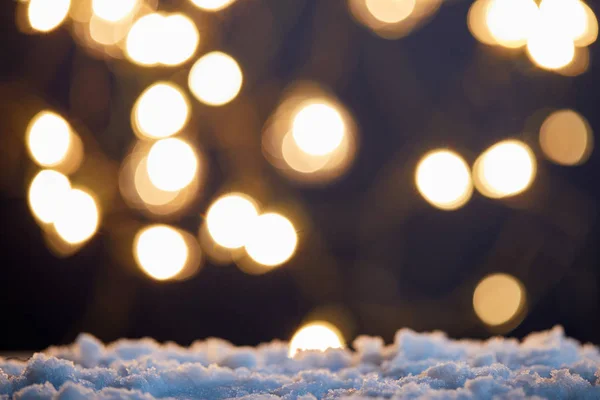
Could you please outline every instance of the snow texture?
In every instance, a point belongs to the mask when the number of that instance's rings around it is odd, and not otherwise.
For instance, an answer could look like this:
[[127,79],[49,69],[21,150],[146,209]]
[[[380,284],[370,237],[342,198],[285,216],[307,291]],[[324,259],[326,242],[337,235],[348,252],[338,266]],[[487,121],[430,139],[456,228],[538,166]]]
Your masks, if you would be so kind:
[[549,331],[532,334],[520,342],[515,339],[493,338],[486,341],[452,340],[440,332],[419,334],[407,329],[398,330],[393,344],[386,346],[380,338],[361,336],[353,342],[354,351],[337,349],[324,352],[301,352],[293,359],[287,358],[287,342],[276,341],[255,347],[236,347],[220,338],[197,341],[187,348],[171,343],[160,344],[151,339],[123,340],[105,345],[91,335],[83,334],[71,346],[50,348],[33,356],[26,362],[0,358],[0,399],[59,399],[63,400],[94,399],[229,399],[262,400],[296,399],[300,400],[381,398],[392,399],[600,399],[600,351],[594,345],[583,345],[565,336],[561,327]]

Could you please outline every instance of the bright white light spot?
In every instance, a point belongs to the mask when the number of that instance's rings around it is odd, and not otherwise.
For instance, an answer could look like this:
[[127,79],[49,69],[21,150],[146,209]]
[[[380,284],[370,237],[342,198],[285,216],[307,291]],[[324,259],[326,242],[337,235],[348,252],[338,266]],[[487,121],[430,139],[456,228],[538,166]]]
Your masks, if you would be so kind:
[[415,8],[416,0],[366,0],[366,6],[369,12],[378,20],[384,23],[397,23],[404,20],[409,17]]
[[161,64],[169,66],[175,66],[183,63],[193,56],[199,44],[200,36],[195,24],[190,18],[182,14],[173,14],[164,18],[161,29],[163,31],[161,44],[159,52]]
[[436,150],[426,155],[418,164],[415,177],[418,190],[425,199],[431,204],[441,209],[450,210],[456,209],[464,205],[470,199],[473,190],[471,177],[468,165],[458,154],[447,150]]
[[176,230],[166,225],[155,225],[142,229],[136,236],[134,243],[134,254],[137,262],[141,269],[149,276],[157,280],[167,280],[176,277],[184,268],[188,259],[189,253],[188,247],[182,234]]
[[134,23],[129,32],[126,39],[126,54],[131,61],[137,64],[145,66],[150,66],[158,64],[161,59],[160,51],[163,38],[163,21],[165,17],[157,13],[151,13],[140,18]]
[[324,351],[330,348],[344,348],[344,341],[342,336],[338,329],[330,323],[319,321],[308,324],[304,326],[294,334],[289,346],[289,357],[293,357],[300,351],[315,350],[320,351]]
[[540,5],[540,12],[545,24],[551,27],[557,34],[573,41],[584,36],[588,29],[588,18],[585,7],[580,0],[543,0]]
[[296,249],[298,238],[294,226],[287,218],[275,213],[268,213],[259,216],[255,220],[245,246],[248,255],[256,262],[263,265],[272,267],[280,265],[289,260],[293,255]]
[[71,190],[71,186],[68,178],[64,175],[58,172],[51,170],[41,170],[35,177],[31,183],[28,194],[28,201],[30,209],[36,218],[42,222],[48,224],[54,222],[67,196]]
[[324,103],[315,103],[304,106],[295,116],[292,125],[292,134],[295,141],[300,149],[308,154],[317,156],[332,153],[341,143],[345,134],[345,125],[342,117],[338,111],[333,107]]
[[66,197],[54,222],[55,229],[59,236],[66,242],[70,244],[79,244],[84,242],[91,238],[97,231],[99,222],[99,211],[95,200],[90,194],[78,189],[72,189]]
[[121,20],[132,14],[138,4],[138,0],[92,0],[92,9],[94,14],[101,19],[111,22],[116,22]]
[[169,137],[179,132],[187,123],[189,116],[189,106],[184,94],[180,89],[169,83],[164,83],[160,82],[153,85],[144,91],[138,99],[134,109],[134,126],[140,134],[153,139]]
[[177,191],[183,189],[195,179],[198,167],[198,160],[194,151],[188,143],[180,139],[174,138],[168,138],[156,142],[152,147],[149,152],[147,160],[147,168],[150,181],[158,188],[165,191]]
[[71,128],[64,118],[52,112],[42,111],[35,116],[29,124],[27,136],[27,143],[29,151],[32,157],[37,164],[44,167],[50,167],[60,164],[67,156],[71,142]]
[[216,200],[209,208],[206,217],[208,230],[213,240],[219,245],[226,248],[233,249],[243,247],[246,243],[253,227],[258,214],[255,204],[248,196],[241,194],[234,193],[223,196]]
[[482,154],[476,162],[473,174],[477,189],[486,196],[494,198],[500,198],[515,195],[524,191],[530,186],[534,179],[536,171],[536,162],[532,151],[526,144],[515,140],[508,140],[499,143],[491,147]]
[[223,105],[229,102],[235,98],[241,89],[243,78],[242,72],[237,62],[230,56],[221,52],[211,52],[200,58],[192,67],[190,71],[188,82],[190,90],[199,101],[208,105],[215,106]]
[[527,51],[530,58],[533,62],[542,68],[552,70],[560,69],[570,64],[573,60],[575,56],[575,46],[572,38],[562,32],[547,19],[541,18],[536,25],[527,42]]
[[536,4],[533,0],[492,0],[489,4],[487,9],[486,20],[489,30],[497,43],[503,46],[513,48],[520,47],[526,44],[528,37],[539,16],[539,10]]
[[28,9],[28,19],[31,27],[35,30],[41,32],[48,32],[58,27],[66,18],[71,4],[71,0],[29,0]]
[[193,4],[202,9],[208,11],[212,11],[212,12],[220,10],[225,8],[232,4],[236,0],[191,0]]
[[513,319],[522,309],[525,301],[525,294],[521,283],[515,278],[506,274],[493,274],[483,279],[476,287],[473,298],[473,304],[475,312],[480,319],[486,324],[492,326],[498,326],[506,323]]

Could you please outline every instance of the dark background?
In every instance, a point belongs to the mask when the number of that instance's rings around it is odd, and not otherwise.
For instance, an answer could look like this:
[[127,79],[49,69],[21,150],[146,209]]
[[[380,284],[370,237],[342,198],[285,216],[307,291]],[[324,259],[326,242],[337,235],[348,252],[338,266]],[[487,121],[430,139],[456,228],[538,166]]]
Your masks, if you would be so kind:
[[[528,293],[528,309],[522,323],[508,334],[519,337],[558,324],[578,340],[600,343],[598,221],[596,217],[600,175],[598,150],[580,167],[562,167],[544,161],[536,141],[540,115],[550,109],[571,108],[585,116],[596,131],[600,130],[597,43],[591,46],[591,66],[585,74],[571,79],[535,68],[522,53],[496,50],[478,44],[467,29],[466,17],[470,1],[447,1],[428,24],[400,40],[383,40],[353,20],[343,0],[241,0],[217,16],[204,14],[179,1],[161,2],[164,10],[183,9],[198,21],[203,37],[199,54],[218,48],[233,54],[245,71],[245,84],[239,98],[221,110],[195,107],[197,133],[208,158],[208,179],[201,197],[185,215],[172,222],[195,234],[204,211],[221,186],[232,179],[263,187],[261,202],[296,208],[305,216],[298,253],[287,265],[261,276],[247,275],[234,266],[205,265],[193,279],[178,283],[157,283],[126,267],[113,255],[120,244],[119,227],[150,220],[113,199],[98,234],[78,253],[62,260],[49,251],[26,203],[26,186],[37,169],[27,157],[23,140],[28,120],[42,107],[52,107],[68,117],[96,153],[113,165],[74,177],[89,184],[116,185],[116,168],[135,139],[129,123],[129,110],[141,90],[156,79],[181,79],[189,65],[173,70],[148,70],[120,61],[102,60],[75,44],[66,25],[46,35],[25,35],[15,27],[15,2],[2,2],[0,29],[0,350],[29,350],[72,341],[79,331],[91,332],[106,341],[122,337],[147,336],[186,344],[208,336],[222,337],[240,345],[289,338],[305,319],[327,317],[340,326],[349,341],[358,334],[382,335],[389,343],[396,329],[444,330],[454,337],[487,337],[491,334],[473,313],[472,296],[476,283],[489,272],[502,271],[520,278]],[[260,132],[285,87],[297,79],[314,79],[329,88],[352,112],[359,126],[360,146],[354,164],[347,174],[329,185],[312,187],[292,182],[279,175],[260,154]],[[469,163],[494,142],[511,136],[529,142],[538,157],[538,176],[531,189],[517,198],[505,201],[489,200],[476,193],[466,206],[451,213],[427,205],[414,188],[413,175],[417,160],[430,149],[447,146],[461,153]]]

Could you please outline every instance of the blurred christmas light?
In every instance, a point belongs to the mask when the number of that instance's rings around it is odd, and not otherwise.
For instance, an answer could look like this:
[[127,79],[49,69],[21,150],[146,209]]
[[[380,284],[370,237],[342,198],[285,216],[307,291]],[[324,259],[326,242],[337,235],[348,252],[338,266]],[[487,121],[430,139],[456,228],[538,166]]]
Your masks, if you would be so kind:
[[505,324],[514,319],[523,310],[525,303],[525,291],[522,284],[515,278],[509,275],[500,273],[487,276],[477,286],[474,292],[473,299],[473,306],[476,314],[486,325],[493,326],[497,326]]
[[178,276],[184,269],[188,260],[189,252],[188,246],[183,236],[178,230],[166,225],[154,225],[145,228],[139,231],[134,240],[134,254],[137,264],[146,274],[152,278],[160,281],[172,279]]
[[48,32],[58,27],[67,17],[71,4],[71,0],[55,0],[51,1],[47,0],[29,0],[27,12],[28,20],[31,27],[35,30],[41,32]]
[[274,213],[266,213],[254,219],[254,223],[251,228],[251,232],[246,241],[245,248],[247,253],[253,260],[262,265],[270,267],[274,267],[282,264],[289,260],[295,252],[297,245],[298,239],[296,231],[292,223],[282,215]]
[[167,66],[177,66],[189,60],[195,53],[198,47],[200,38],[198,30],[193,21],[188,17],[182,14],[173,14],[164,18],[162,25],[162,38],[160,52],[160,63]]
[[235,249],[243,247],[246,243],[253,227],[258,214],[257,208],[253,199],[244,194],[238,193],[231,193],[218,198],[209,208],[207,212],[206,219],[207,228],[214,242],[220,246],[229,249]]
[[64,175],[56,171],[50,170],[42,170],[35,176],[30,185],[28,193],[28,201],[29,207],[34,216],[41,222],[45,224],[53,223],[60,211],[61,207],[71,190],[71,185],[69,179]]
[[331,158],[331,154],[319,155],[315,155],[304,152],[298,145],[290,131],[290,133],[286,134],[282,142],[281,151],[284,160],[293,170],[305,174],[315,173],[325,167]]
[[577,47],[575,50],[574,58],[567,66],[558,69],[554,71],[560,75],[573,77],[574,76],[578,76],[588,71],[590,64],[590,50],[586,47]]
[[385,23],[397,23],[407,18],[413,11],[415,7],[416,0],[366,0],[366,6],[369,12],[378,20]]
[[515,140],[506,140],[494,145],[481,154],[474,164],[473,171],[473,178],[476,188],[484,195],[491,198],[501,198],[515,195],[524,191],[530,186],[534,179],[536,174],[536,161],[532,151],[525,143]]
[[584,37],[588,29],[588,17],[583,3],[579,0],[542,0],[539,7],[541,17],[546,25],[550,27],[560,35],[573,41]]
[[289,346],[289,357],[293,357],[301,351],[308,351],[313,350],[320,351],[324,351],[331,348],[335,349],[345,347],[343,336],[337,327],[325,321],[316,321],[305,325],[298,330],[291,339]]
[[441,209],[448,210],[453,210],[459,208],[468,202],[473,192],[473,187],[469,168],[466,162],[457,154],[448,150],[437,150],[429,153],[422,158],[417,167],[415,177],[417,187],[422,196],[432,205]]
[[139,0],[92,0],[92,8],[94,15],[106,21],[113,22],[119,21],[131,15],[139,4]]
[[229,6],[237,0],[191,0],[192,3],[199,8],[204,10],[213,12],[218,11],[225,8]]
[[320,156],[332,153],[341,143],[345,134],[345,129],[344,122],[340,114],[335,108],[328,104],[322,103],[312,103],[304,106],[298,111],[293,120],[292,125],[292,132],[293,138],[301,150],[311,155]]
[[529,57],[535,64],[544,69],[555,70],[566,67],[573,61],[575,54],[575,47],[572,39],[559,30],[547,20],[545,18],[541,18],[530,35],[527,42],[527,53]]
[[89,37],[96,43],[103,46],[114,46],[126,37],[131,25],[129,20],[127,19],[115,22],[108,21],[98,17],[96,15],[92,15],[89,22]]
[[525,45],[532,29],[535,25],[538,18],[539,10],[536,3],[532,0],[492,0],[487,4],[486,21],[488,28],[496,43],[509,48],[517,48]]
[[64,161],[68,154],[71,143],[72,132],[70,127],[66,120],[57,114],[49,111],[42,111],[33,118],[28,127],[26,140],[29,151],[34,161],[39,165],[43,167],[50,167],[55,166]]
[[489,28],[487,21],[487,15],[488,9],[492,0],[477,0],[472,3],[467,16],[467,21],[470,32],[478,41],[487,45],[496,45],[497,43]]
[[140,18],[134,23],[129,32],[126,39],[125,49],[128,59],[134,63],[144,66],[152,66],[160,63],[160,59],[159,49],[162,38],[162,27],[164,18],[161,14],[155,13],[151,13]]
[[593,146],[593,138],[591,129],[585,118],[574,111],[570,110],[561,110],[553,113],[545,120],[541,127],[539,139],[542,151],[547,158],[556,163],[562,165],[577,165],[585,162],[591,153]]
[[151,182],[148,172],[147,161],[147,157],[144,157],[139,163],[135,170],[134,181],[135,188],[140,198],[146,205],[155,206],[160,206],[168,204],[175,200],[179,194],[179,191],[165,191],[158,188]]
[[160,82],[152,85],[143,92],[135,103],[132,114],[132,125],[135,131],[138,136],[154,139],[165,138],[174,135],[183,129],[189,120],[190,115],[189,104],[182,90],[173,84],[165,82]]
[[198,168],[198,159],[196,154],[190,145],[186,142],[180,139],[174,138],[169,138],[160,140],[153,144],[148,154],[147,163],[147,169],[150,180],[156,187],[164,191],[177,191],[182,189],[189,185],[195,178]]
[[216,51],[207,54],[200,58],[191,68],[188,81],[189,87],[194,96],[202,103],[212,106],[221,106],[233,100],[238,94],[241,88],[243,80],[242,72],[236,60],[224,53]]
[[90,239],[96,232],[98,228],[100,216],[99,210],[95,199],[88,193],[79,189],[71,189],[64,199],[54,222],[55,229],[59,236],[66,242],[70,244],[80,244]]
[[586,20],[585,29],[582,34],[574,37],[575,45],[581,47],[588,46],[592,44],[596,41],[598,36],[599,26],[597,18],[594,12],[588,5],[581,1],[581,5],[586,13]]

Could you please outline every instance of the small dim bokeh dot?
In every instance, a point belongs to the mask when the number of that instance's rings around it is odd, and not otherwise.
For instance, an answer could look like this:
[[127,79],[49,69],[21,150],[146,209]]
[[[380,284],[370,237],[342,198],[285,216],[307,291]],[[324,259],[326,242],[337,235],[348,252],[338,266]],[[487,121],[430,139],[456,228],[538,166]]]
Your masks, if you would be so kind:
[[469,168],[466,162],[457,154],[448,150],[437,150],[429,153],[422,158],[417,167],[415,177],[417,187],[422,196],[432,205],[438,208],[446,210],[453,210],[459,208],[468,202],[473,192],[473,187]]
[[188,260],[189,250],[185,240],[182,234],[174,228],[167,225],[155,225],[144,228],[139,231],[134,240],[134,254],[137,264],[147,275],[156,280],[162,281],[174,278],[183,270]]
[[415,8],[416,0],[366,0],[366,6],[371,15],[381,22],[390,24],[402,21],[409,17]]
[[330,323],[323,321],[315,321],[301,327],[293,336],[289,345],[289,357],[294,357],[299,351],[324,351],[331,348],[345,348],[345,342],[339,329]]
[[200,58],[192,67],[190,71],[188,81],[189,87],[193,95],[201,102],[207,105],[214,106],[220,106],[230,102],[237,96],[241,88],[243,80],[242,72],[236,60],[230,56],[222,52],[215,51],[207,54]]
[[198,29],[192,20],[184,14],[177,13],[165,17],[162,22],[162,39],[160,43],[159,58],[161,64],[168,66],[177,66],[189,60],[195,53],[198,47],[200,39]]
[[177,191],[189,186],[196,177],[199,162],[196,153],[188,143],[180,139],[174,138],[168,138],[160,140],[153,144],[148,154],[147,161],[147,169],[149,178],[153,185],[162,190],[167,191]]
[[172,84],[165,82],[160,82],[154,84],[143,92],[138,99],[134,107],[133,118],[132,122],[136,132],[141,136],[153,139],[165,138],[174,135],[184,128],[190,116],[190,112],[188,103],[184,93],[179,88]]
[[292,223],[285,217],[276,213],[267,213],[255,218],[250,234],[246,242],[245,247],[247,253],[254,261],[264,266],[273,267],[283,264],[293,256],[296,250],[298,239],[296,231]]
[[80,244],[90,239],[96,232],[98,228],[100,219],[100,212],[96,201],[92,195],[81,189],[72,189],[67,195],[62,204],[54,222],[54,226],[59,236],[66,242],[70,244]]
[[244,194],[238,193],[232,193],[220,197],[209,207],[206,217],[207,229],[215,243],[222,247],[229,249],[235,249],[243,247],[246,243],[250,234],[258,214],[258,210],[253,199]]
[[488,28],[496,43],[509,48],[517,48],[525,45],[532,29],[536,22],[538,15],[538,8],[536,4],[533,0],[492,0],[488,3],[485,17]]
[[28,193],[28,201],[29,207],[34,216],[40,221],[45,224],[53,223],[57,216],[63,203],[71,190],[71,185],[69,180],[65,175],[53,170],[42,170],[35,176],[30,185]]
[[506,324],[515,318],[523,308],[525,303],[525,292],[522,284],[515,278],[507,274],[498,273],[488,276],[478,283],[473,296],[473,306],[476,314],[486,325],[495,326]]

